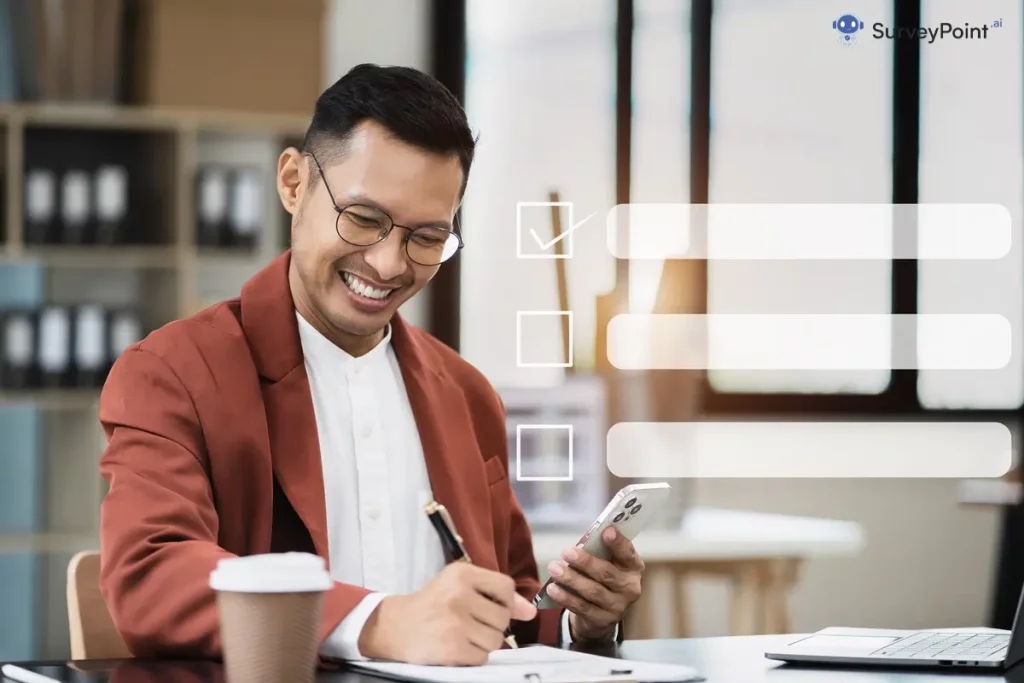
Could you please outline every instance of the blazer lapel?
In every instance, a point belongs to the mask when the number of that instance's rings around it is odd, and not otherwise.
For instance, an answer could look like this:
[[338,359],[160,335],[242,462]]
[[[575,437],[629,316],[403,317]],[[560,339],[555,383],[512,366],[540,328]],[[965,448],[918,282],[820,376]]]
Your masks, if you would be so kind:
[[[478,488],[486,479],[483,462],[471,429],[466,429],[471,423],[465,396],[455,381],[438,370],[439,363],[431,361],[431,351],[415,338],[405,322],[397,314],[392,321],[392,339],[422,444],[428,475],[435,500],[447,508],[474,564],[493,569],[499,568],[493,553],[493,532],[490,521],[487,492]],[[484,501],[474,507],[474,500]]]
[[310,534],[317,554],[329,563],[329,555],[324,484],[318,433],[310,388],[305,367],[294,306],[288,282],[290,251],[286,251],[246,283],[241,292],[241,321],[262,380],[274,474],[283,491]]

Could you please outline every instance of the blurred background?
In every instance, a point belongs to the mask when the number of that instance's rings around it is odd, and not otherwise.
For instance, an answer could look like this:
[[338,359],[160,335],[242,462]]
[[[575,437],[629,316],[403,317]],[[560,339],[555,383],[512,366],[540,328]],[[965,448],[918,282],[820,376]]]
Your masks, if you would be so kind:
[[[0,0],[0,549],[0,660],[68,657],[67,567],[74,553],[98,548],[98,508],[105,489],[96,469],[104,441],[96,416],[99,389],[112,362],[125,347],[162,324],[237,294],[244,281],[288,246],[288,223],[275,194],[273,172],[282,147],[300,142],[318,93],[359,62],[408,65],[434,74],[463,101],[480,146],[460,218],[466,246],[401,313],[457,350],[485,373],[506,399],[516,491],[533,526],[540,566],[580,534],[624,482],[606,467],[606,429],[621,421],[739,420],[988,421],[1007,425],[1017,448],[1024,396],[1020,341],[1024,314],[1021,212],[1024,201],[1024,16],[1014,0],[198,0]],[[639,544],[650,569],[629,637],[804,631],[835,625],[896,627],[1010,626],[1024,572],[1024,519],[1014,472],[1003,480],[742,478],[672,479],[673,502]],[[837,293],[847,310],[886,313],[981,310],[1006,315],[1013,331],[1013,359],[1000,371],[618,371],[607,360],[605,329],[615,313],[696,313],[744,310],[812,311],[822,291]],[[625,202],[1001,203],[1012,212],[1011,253],[996,262],[711,262],[698,260],[614,259],[599,232],[606,211]],[[574,233],[572,259],[520,259],[517,226],[548,236],[596,211],[598,216]],[[889,26],[988,25],[985,40],[875,40],[869,34],[876,21]],[[855,47],[842,46],[832,22],[850,12],[866,23]],[[572,311],[569,340],[561,316],[522,317],[528,311]],[[530,430],[538,425],[572,425],[572,430]],[[571,479],[563,473],[571,449]]]

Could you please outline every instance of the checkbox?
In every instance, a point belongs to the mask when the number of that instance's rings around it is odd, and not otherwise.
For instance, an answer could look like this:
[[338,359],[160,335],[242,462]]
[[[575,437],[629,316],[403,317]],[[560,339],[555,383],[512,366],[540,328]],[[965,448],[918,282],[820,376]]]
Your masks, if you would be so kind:
[[[573,202],[517,202],[516,215],[517,245],[517,257],[523,259],[566,259],[573,257],[573,233],[597,213],[593,213],[578,222],[574,222]],[[561,227],[558,234],[551,234],[553,222],[552,209],[559,209]]]
[[[516,480],[521,482],[530,481],[573,481],[573,424],[519,424],[516,429]],[[528,442],[524,450],[524,441]]]
[[[573,318],[572,311],[517,311],[516,334],[517,367],[546,368],[556,367],[567,368],[573,366]],[[567,322],[568,330],[568,357],[563,359],[563,326]],[[558,342],[554,344],[544,342],[552,339]]]
[[[573,202],[518,202],[516,209],[517,257],[525,259],[565,259],[573,257],[573,240],[572,231],[563,232],[561,238],[551,234],[552,218],[552,208],[558,208],[562,213],[563,220],[568,225],[572,226],[573,210]],[[555,247],[561,241],[562,253],[558,253]]]

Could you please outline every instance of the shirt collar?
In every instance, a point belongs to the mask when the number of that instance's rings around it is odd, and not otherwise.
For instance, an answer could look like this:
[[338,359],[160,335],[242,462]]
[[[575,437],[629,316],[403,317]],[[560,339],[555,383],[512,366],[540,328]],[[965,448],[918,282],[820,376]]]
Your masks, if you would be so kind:
[[361,365],[370,365],[386,359],[387,350],[391,343],[392,328],[390,323],[386,326],[384,338],[372,349],[362,356],[354,357],[325,337],[300,314],[296,311],[300,339],[304,354],[309,359],[326,359],[333,363]]

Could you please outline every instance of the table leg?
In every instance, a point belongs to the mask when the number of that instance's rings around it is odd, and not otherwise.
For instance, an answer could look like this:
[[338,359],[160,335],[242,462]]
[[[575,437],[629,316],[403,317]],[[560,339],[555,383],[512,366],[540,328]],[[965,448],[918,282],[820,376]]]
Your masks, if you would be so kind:
[[687,582],[688,574],[684,566],[676,566],[671,575],[671,582],[676,595],[674,621],[674,633],[672,637],[679,638],[690,638],[689,610],[687,590]]
[[656,617],[654,607],[658,602],[657,570],[646,573],[643,579],[641,596],[627,611],[624,619],[625,639],[638,640],[649,639],[653,637],[655,626],[654,622]]
[[762,634],[777,634],[790,633],[792,630],[789,616],[788,599],[790,591],[797,579],[800,561],[796,558],[774,558],[764,562],[761,574],[762,583],[761,592],[762,603],[760,616]]
[[756,634],[759,629],[758,618],[758,608],[761,589],[758,564],[754,562],[738,563],[732,576],[733,592],[731,600],[731,635],[749,635]]

